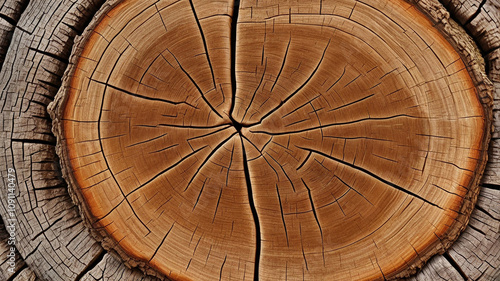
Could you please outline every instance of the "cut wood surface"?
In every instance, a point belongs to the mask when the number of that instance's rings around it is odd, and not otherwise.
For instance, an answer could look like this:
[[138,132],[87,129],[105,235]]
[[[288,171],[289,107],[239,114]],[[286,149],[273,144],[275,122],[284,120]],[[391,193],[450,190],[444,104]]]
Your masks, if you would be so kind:
[[[52,110],[63,171],[91,229],[95,229],[107,249],[115,251],[129,264],[176,279],[279,280],[296,279],[371,279],[409,276],[431,256],[442,252],[454,241],[467,222],[479,189],[478,182],[483,171],[490,130],[489,86],[470,64],[472,78],[458,52],[415,6],[397,0],[366,3],[360,1],[281,3],[269,1],[234,3],[187,1],[125,1],[111,7],[78,41],[73,62]],[[460,30],[452,30],[456,42],[461,40]],[[465,55],[475,55],[471,47]]]
[[[8,50],[2,73],[2,108],[3,170],[14,166],[17,172],[19,217],[18,250],[20,257],[15,275],[1,275],[15,280],[77,280],[154,280],[127,266],[138,266],[152,275],[170,275],[171,279],[220,280],[382,279],[410,274],[433,254],[445,252],[468,221],[485,158],[488,120],[488,82],[481,73],[481,54],[487,61],[488,75],[500,90],[497,37],[495,3],[473,3],[465,21],[459,20],[467,1],[442,1],[452,15],[478,43],[483,53],[475,51],[441,6],[436,1],[366,1],[276,3],[272,1],[212,2],[187,1],[108,1],[95,13],[101,4],[76,1],[6,1],[1,7],[13,7],[6,29],[14,36],[5,38],[0,50]],[[498,135],[493,133],[490,159],[470,225],[448,251],[432,259],[414,278],[418,280],[496,280],[500,263],[498,168]],[[69,191],[85,215],[84,226],[62,180],[46,106],[59,88],[61,76],[68,62],[70,66],[58,97],[55,117],[62,167],[70,183]],[[70,60],[71,41],[95,18],[77,41]],[[6,218],[5,194],[0,194],[2,218]],[[90,227],[105,250],[86,232]],[[81,185],[101,177],[94,187]],[[120,261],[106,252],[121,254]],[[64,108],[73,115],[64,117]]]

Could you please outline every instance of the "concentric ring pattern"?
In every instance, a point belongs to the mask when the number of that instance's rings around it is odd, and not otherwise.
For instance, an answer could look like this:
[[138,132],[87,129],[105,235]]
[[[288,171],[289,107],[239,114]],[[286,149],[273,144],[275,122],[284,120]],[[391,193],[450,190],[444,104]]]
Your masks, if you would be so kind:
[[67,78],[59,113],[62,157],[75,199],[79,202],[90,225],[95,228],[106,245],[119,253],[129,264],[178,280],[331,280],[388,278],[409,273],[454,240],[468,219],[477,190],[477,179],[484,165],[485,113],[473,82],[459,54],[423,14],[403,0],[349,1],[301,1],[245,0],[240,2],[189,0],[123,0],[111,8],[84,35]]

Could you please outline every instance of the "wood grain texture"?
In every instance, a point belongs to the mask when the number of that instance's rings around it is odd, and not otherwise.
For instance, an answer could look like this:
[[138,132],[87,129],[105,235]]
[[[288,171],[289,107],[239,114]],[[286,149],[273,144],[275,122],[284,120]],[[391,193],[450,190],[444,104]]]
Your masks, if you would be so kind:
[[[470,225],[452,247],[449,252],[450,262],[447,266],[462,274],[462,279],[479,280],[497,280],[500,276],[499,272],[500,262],[498,255],[500,241],[498,221],[498,211],[494,208],[500,205],[500,196],[498,192],[500,183],[499,162],[499,152],[500,145],[498,132],[499,128],[500,75],[499,44],[498,39],[500,35],[500,19],[498,1],[453,1],[446,7],[453,7],[451,16],[463,24],[467,23],[464,27],[476,40],[487,63],[488,76],[493,83],[495,88],[494,114],[495,128],[490,145],[489,160],[482,180],[484,184],[476,209],[472,214]],[[435,278],[439,275],[434,274]]]
[[[31,1],[17,22],[0,76],[2,122],[0,126],[2,159],[0,163],[2,178],[6,178],[7,168],[16,169],[17,185],[16,193],[18,222],[16,234],[18,240],[17,249],[29,268],[38,276],[44,280],[74,280],[102,250],[101,246],[92,238],[84,227],[75,206],[67,194],[66,185],[62,178],[55,149],[55,138],[51,132],[51,121],[46,110],[47,103],[51,102],[60,84],[60,79],[67,65],[73,39],[84,27],[98,7],[97,3],[87,1],[80,3],[72,1]],[[6,185],[0,196],[1,200],[0,208],[3,218],[7,214],[6,209]],[[33,275],[25,271],[16,276],[16,280],[29,280]]]
[[408,279],[408,280],[413,281],[418,281],[441,280],[445,281],[454,280],[463,280],[463,278],[460,274],[454,267],[450,265],[449,261],[444,257],[441,254],[432,258],[426,266],[415,276]]
[[[357,1],[306,3],[243,2],[236,13],[232,3],[202,4],[196,1],[124,2],[118,3],[88,29],[76,46],[76,53],[55,103],[51,107],[64,172],[91,228],[96,229],[106,248],[117,252],[128,264],[175,279],[279,279],[298,278],[369,279],[407,276],[433,255],[448,248],[465,226],[478,192],[477,184],[482,172],[490,128],[491,85],[480,71],[482,64],[466,35],[438,14],[443,8],[421,0],[416,6],[427,10],[463,55],[463,59],[432,25],[415,7],[400,1],[382,1],[369,4]],[[232,51],[229,33],[236,38]],[[391,248],[398,248],[398,255],[393,255]],[[238,23],[231,25],[231,15]]]
[[[495,132],[493,132],[492,139],[490,146],[490,156],[483,180],[484,183],[497,186],[500,185],[500,115],[500,45],[497,48],[486,56],[489,63],[489,76],[495,87],[495,98],[493,112],[495,122],[494,123]],[[500,28],[496,30],[500,35]]]
[[[37,54],[33,59],[39,63],[37,68],[30,66],[24,67],[23,54],[15,56],[16,52],[30,48],[35,48],[43,42],[57,41],[56,37],[65,38],[64,34],[80,33],[94,14],[93,9],[76,8],[78,14],[82,11],[88,11],[81,15],[77,21],[63,20],[58,17],[46,17],[52,13],[64,14],[68,11],[63,8],[67,4],[56,1],[43,1],[43,3],[30,3],[31,7],[24,12],[29,13],[17,28],[10,24],[5,26],[9,32],[15,31],[27,38],[19,40],[14,33],[14,40],[2,38],[3,42],[8,41],[11,55],[7,55],[8,65],[2,69],[3,85],[11,84],[9,91],[2,91],[2,104],[7,99],[24,100],[23,121],[19,117],[21,113],[15,109],[13,114],[3,108],[2,116],[4,148],[2,156],[2,167],[10,167],[12,163],[30,171],[33,164],[28,157],[19,157],[25,153],[11,153],[32,145],[10,145],[10,139],[14,130],[18,132],[17,139],[26,142],[32,138],[39,145],[32,148],[27,155],[35,154],[40,151],[53,156],[41,161],[53,162],[57,157],[52,145],[55,138],[51,136],[50,127],[29,116],[47,116],[44,109],[48,102],[40,99],[39,93],[52,97],[59,87],[59,78],[68,63],[72,39],[67,42],[63,52],[55,48],[44,54]],[[468,278],[472,280],[495,280],[500,276],[498,254],[499,230],[494,228],[498,223],[498,211],[490,207],[499,205],[500,196],[496,191],[500,182],[498,176],[498,134],[494,133],[489,161],[484,180],[486,184],[479,195],[478,207],[486,211],[474,211],[471,218],[474,228],[468,227],[446,256],[437,256],[415,277],[419,280],[460,280]],[[74,233],[79,233],[83,228],[68,228],[59,235],[37,235],[35,242],[30,242],[28,237],[33,229],[30,222],[21,226],[27,229],[20,237],[25,240],[21,246],[21,255],[27,259],[27,267],[15,276],[15,280],[35,280],[35,273],[42,280],[67,280],[68,267],[61,264],[68,261],[55,259],[45,260],[47,256],[60,256],[60,247],[66,245]],[[26,183],[20,193],[25,199],[18,199],[27,217],[32,213],[45,220],[68,211],[76,215],[76,210],[65,192],[64,182],[56,181],[54,177],[48,177],[47,184],[43,170],[48,166],[35,169],[36,184],[29,183],[33,176],[28,172],[21,174],[19,182]],[[77,250],[79,259],[87,265],[70,267],[76,280],[142,280],[142,273],[126,268],[121,262],[97,248],[94,252]],[[479,22],[484,31],[476,33],[476,42],[480,42],[478,37],[486,35],[495,38],[490,34],[498,31],[495,25],[498,21],[497,10],[491,10],[495,5],[494,1],[483,1],[483,9],[475,9],[481,5],[481,1],[459,1],[443,1],[455,20],[462,6],[471,5],[466,20],[483,16],[492,20],[470,22]],[[494,48],[487,51],[482,49],[489,71],[489,77],[494,83],[500,69],[500,65],[491,63],[498,60],[498,51]],[[33,74],[47,71],[58,73],[55,79],[45,76],[41,79],[32,79],[27,83],[23,82],[23,75],[33,78]],[[65,221],[73,216],[64,217],[52,225],[48,223],[44,228],[56,228],[60,225],[72,225],[71,220]],[[61,192],[35,191],[35,187],[59,186]],[[37,204],[46,205],[48,201],[54,206],[60,205],[56,212],[39,208]],[[39,247],[31,247],[27,250],[23,249],[26,243],[38,243],[44,241]],[[19,1],[0,1],[4,7]],[[61,6],[60,10],[50,10],[43,7],[56,7],[55,3]],[[47,19],[43,22],[29,21],[38,17]],[[471,35],[470,28],[476,28],[471,24],[467,24],[466,28]],[[86,234],[80,234],[87,237],[80,241],[93,240]],[[51,26],[66,26],[60,29],[51,29]],[[55,174],[60,174],[59,167],[54,167]],[[44,146],[42,142],[48,140],[51,144]],[[38,130],[33,133],[33,128],[50,128]],[[40,67],[44,65],[44,70],[34,71]],[[495,120],[498,120],[498,111],[495,111]],[[481,253],[477,252],[474,247],[481,248]],[[28,106],[27,100],[35,100]],[[13,120],[17,121],[14,126],[10,125]],[[33,45],[26,43],[35,40]],[[46,81],[54,84],[49,87]],[[43,103],[38,107],[32,104]],[[52,56],[57,53],[57,60]],[[19,109],[21,102],[16,102]],[[83,244],[80,249],[87,249]],[[450,5],[444,2],[455,2]],[[26,33],[35,34],[29,37]],[[500,88],[497,83],[497,93]],[[143,280],[153,280],[149,277]],[[42,60],[35,57],[42,56]]]
[[27,5],[28,0],[9,0],[3,2],[0,7],[0,67],[2,66],[5,59],[6,54],[11,41],[14,30],[20,17]]
[[500,236],[499,232],[500,226],[500,204],[497,203],[500,196],[500,191],[485,188],[482,192],[467,229],[449,251],[449,255],[457,264],[466,276],[472,280],[494,280],[499,277],[500,269]]
[[500,46],[500,34],[497,27],[500,25],[500,4],[498,1],[478,0],[442,0],[443,4],[448,8],[451,13],[464,28],[468,30],[481,48],[484,53],[489,53]]
[[109,254],[105,254],[100,256],[91,270],[90,270],[83,275],[80,280],[85,281],[105,280],[110,281],[157,281],[158,279],[154,277],[145,275],[140,271],[137,270],[133,271],[124,265],[121,260],[118,259]]

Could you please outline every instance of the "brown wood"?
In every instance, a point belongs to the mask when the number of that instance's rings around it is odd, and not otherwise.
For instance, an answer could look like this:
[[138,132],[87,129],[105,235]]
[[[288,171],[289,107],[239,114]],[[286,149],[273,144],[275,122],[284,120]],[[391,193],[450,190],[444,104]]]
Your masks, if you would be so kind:
[[[91,18],[95,18],[89,29],[110,9],[113,1],[105,3],[98,14],[94,13],[104,1],[68,1],[64,0],[28,1],[7,0],[2,3],[0,13],[14,20],[0,21],[0,26],[7,36],[2,35],[1,52],[8,50],[0,79],[2,112],[0,124],[2,160],[0,164],[2,172],[12,167],[16,168],[17,181],[20,187],[17,191],[16,200],[20,210],[18,214],[19,225],[17,250],[25,263],[9,280],[35,280],[35,274],[42,280],[154,280],[143,276],[140,272],[126,268],[123,263],[113,258],[90,237],[80,221],[77,210],[67,195],[65,184],[58,176],[60,170],[54,150],[55,140],[50,131],[51,125],[45,109],[59,87],[59,79],[66,67],[74,36],[80,34]],[[446,254],[435,257],[415,278],[419,280],[459,280],[469,278],[473,280],[495,280],[499,277],[500,260],[498,253],[500,239],[498,209],[500,198],[498,191],[498,135],[493,135],[492,149],[477,207],[471,215],[471,224]],[[479,45],[487,62],[488,74],[494,83],[498,81],[498,46],[493,38],[498,35],[498,14],[493,1],[443,1],[454,19],[460,19],[459,15],[465,8],[470,10],[464,21],[458,20],[468,31]],[[477,70],[482,64],[475,61],[480,55],[461,42],[468,42],[461,32],[457,32],[446,11],[435,1],[419,1],[415,5],[426,13],[462,56],[464,64],[475,79],[482,80]],[[270,56],[269,61],[283,59],[284,47],[282,43],[280,51]],[[4,205],[0,203],[0,213],[6,220]],[[260,79],[263,69],[259,68],[254,80]],[[292,12],[292,21],[298,12],[309,13],[303,10]],[[286,178],[278,169],[283,181],[280,186],[285,184]],[[298,47],[291,41],[290,52]],[[266,155],[268,160],[279,169],[273,159]],[[85,38],[76,40],[83,47]],[[4,203],[6,194],[1,192],[0,197]],[[317,7],[320,3],[311,3],[308,7]],[[391,254],[399,254],[398,250],[391,249]],[[281,9],[280,14],[287,14],[286,8]],[[315,200],[315,191],[313,186],[311,195]],[[308,194],[304,194],[306,207]],[[230,279],[227,273],[221,278]],[[240,10],[239,19],[245,15]],[[266,79],[274,81],[270,74]],[[471,8],[467,8],[467,3],[472,3]],[[226,262],[224,273],[229,268]],[[5,276],[0,267],[0,276]],[[247,0],[242,6],[251,4]],[[202,28],[208,39],[206,28]],[[318,212],[322,227],[323,220]],[[259,6],[266,4],[259,0]],[[284,67],[281,80],[286,72]],[[264,93],[258,92],[256,97]]]
[[[407,276],[434,254],[443,252],[457,237],[466,224],[476,198],[490,131],[489,86],[471,61],[465,60],[416,7],[399,0],[368,3],[352,1],[290,4],[267,1],[241,3],[237,13],[233,11],[234,3],[183,1],[126,1],[113,6],[77,43],[77,52],[53,109],[63,170],[88,222],[109,249],[117,252],[128,264],[175,279],[248,279],[281,280],[290,278],[369,279]],[[457,44],[461,32],[445,25]],[[469,75],[464,60],[476,76]]]

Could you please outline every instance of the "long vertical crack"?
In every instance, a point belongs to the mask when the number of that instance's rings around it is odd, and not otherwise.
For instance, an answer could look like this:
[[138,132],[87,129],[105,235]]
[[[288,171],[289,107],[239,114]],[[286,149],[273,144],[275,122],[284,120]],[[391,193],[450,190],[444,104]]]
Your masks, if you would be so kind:
[[234,110],[237,86],[236,75],[236,58],[237,36],[237,26],[240,4],[240,0],[234,0],[234,5],[231,30],[231,71],[232,93],[231,107],[229,113],[229,118],[239,134],[242,146],[244,172],[248,195],[248,200],[253,217],[255,227],[256,239],[254,265],[254,281],[259,280],[259,268],[261,252],[261,234],[259,218],[254,200],[252,186],[249,169],[248,162],[244,141],[243,142],[244,137],[241,131],[242,125],[234,119],[232,115]]
[[243,161],[246,184],[248,192],[249,203],[252,213],[254,220],[256,235],[256,248],[255,252],[254,275],[254,279],[255,281],[259,279],[259,266],[261,251],[261,237],[260,224],[258,215],[253,197],[253,193],[248,165],[246,151],[242,136],[241,139],[243,155]]
[[236,80],[236,56],[237,34],[237,24],[239,12],[240,0],[234,0],[234,4],[232,20],[231,25],[231,74],[232,92],[232,96],[231,105],[229,113],[229,117],[233,123],[236,123],[232,116],[234,110],[236,94],[236,87],[237,89]]

